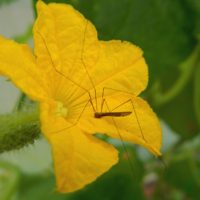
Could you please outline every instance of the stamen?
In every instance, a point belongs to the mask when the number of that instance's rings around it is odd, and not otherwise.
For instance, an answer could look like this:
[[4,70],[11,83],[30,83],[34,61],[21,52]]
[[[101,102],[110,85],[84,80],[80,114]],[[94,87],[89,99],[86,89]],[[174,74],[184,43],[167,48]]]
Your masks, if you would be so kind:
[[62,102],[58,101],[56,107],[55,111],[55,115],[62,117],[67,117],[68,113],[68,109],[66,108]]

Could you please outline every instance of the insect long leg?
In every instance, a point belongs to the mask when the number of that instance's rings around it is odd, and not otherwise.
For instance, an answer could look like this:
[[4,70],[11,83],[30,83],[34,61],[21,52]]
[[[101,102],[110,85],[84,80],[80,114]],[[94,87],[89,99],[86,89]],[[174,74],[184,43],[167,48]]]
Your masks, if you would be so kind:
[[102,98],[101,105],[101,113],[103,111],[103,107],[105,102],[105,99]]
[[[128,99],[127,101],[123,102],[119,105],[112,109],[111,112],[124,105],[128,103],[131,103],[135,117],[140,131],[142,137],[145,142],[147,142],[147,141],[144,136],[141,124],[140,123],[136,110],[134,103],[132,99]],[[104,87],[103,90],[103,94],[105,90],[105,89],[110,90],[119,91],[119,92],[131,94],[132,93],[125,92],[120,90],[116,90],[111,88],[108,88]]]
[[101,99],[101,112],[102,112],[105,99],[104,98],[104,87],[103,89]]
[[[134,175],[134,165],[133,165],[129,156],[129,154],[123,139],[123,137],[120,132],[116,122],[113,116],[111,116],[113,123],[116,129],[117,133],[118,134],[121,141],[122,142],[122,146],[127,157],[129,165],[131,170],[131,174],[133,175],[133,178],[135,178]],[[111,111],[105,98],[104,100],[105,104],[109,112],[111,112]]]

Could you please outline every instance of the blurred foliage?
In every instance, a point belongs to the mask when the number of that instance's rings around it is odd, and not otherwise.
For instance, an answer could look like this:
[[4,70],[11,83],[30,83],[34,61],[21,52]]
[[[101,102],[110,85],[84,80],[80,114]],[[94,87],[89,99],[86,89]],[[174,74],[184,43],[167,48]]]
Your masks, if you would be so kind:
[[3,200],[7,200],[12,198],[15,195],[17,188],[18,190],[17,186],[19,182],[20,177],[19,170],[15,167],[11,165],[8,163],[4,162],[0,162],[0,170],[1,168],[0,175],[0,199]]
[[[196,200],[200,199],[199,188],[200,190],[200,137],[197,137],[197,138],[186,143],[177,149],[176,149],[172,152],[168,152],[168,154],[166,157],[170,165],[169,164],[162,176],[162,182],[169,185],[170,186],[169,190],[173,188],[176,188],[184,192],[186,198]],[[169,154],[173,154],[173,158],[171,155]]]
[[196,115],[200,126],[200,63],[197,67],[195,75],[194,84],[194,96],[195,94],[194,98],[195,96],[194,101]]
[[[200,131],[200,46],[199,42],[200,34],[200,0],[126,0],[122,1],[118,0],[45,0],[45,2],[59,2],[71,4],[93,22],[97,28],[100,39],[104,40],[117,39],[130,41],[142,48],[149,67],[149,73],[150,81],[148,89],[143,93],[144,97],[154,106],[154,110],[159,114],[160,118],[170,126],[180,137],[177,143],[173,148],[167,150],[163,155],[163,159],[166,164],[165,168],[159,161],[152,157],[143,159],[139,156],[138,152],[133,149],[129,148],[131,162],[134,167],[131,175],[130,167],[125,154],[121,148],[121,161],[108,172],[101,177],[95,182],[78,192],[66,195],[57,194],[54,190],[55,184],[54,176],[50,172],[44,171],[36,175],[28,175],[23,173],[18,169],[9,164],[0,163],[0,183],[4,183],[0,188],[0,200],[9,199],[14,194],[18,200],[41,200],[45,199],[52,200],[88,200],[92,199],[103,200],[128,200],[130,199],[141,200],[145,199],[150,200],[196,200],[200,199],[199,188],[200,190],[200,138],[198,134]],[[24,42],[30,38],[30,28],[29,26],[23,35],[14,37],[19,42]],[[22,99],[20,99],[16,108],[19,112],[24,109],[21,103],[28,100],[22,94]],[[6,169],[9,172],[7,176],[1,176],[1,171]],[[36,0],[32,0],[34,9]],[[0,5],[7,1],[1,0]],[[16,177],[16,179],[10,177]]]
[[15,1],[19,1],[17,0],[0,0],[0,6],[2,6],[2,5],[11,3]]

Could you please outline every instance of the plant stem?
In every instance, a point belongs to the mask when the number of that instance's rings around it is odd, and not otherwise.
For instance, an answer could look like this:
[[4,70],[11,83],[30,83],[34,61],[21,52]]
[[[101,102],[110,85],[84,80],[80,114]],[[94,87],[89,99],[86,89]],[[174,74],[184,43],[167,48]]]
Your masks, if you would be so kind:
[[30,112],[16,112],[11,114],[3,115],[0,116],[0,153],[5,152],[3,151],[8,151],[16,149],[19,149],[29,144],[30,144],[34,143],[35,139],[39,138],[40,134],[40,124],[38,115],[38,111],[34,111]]

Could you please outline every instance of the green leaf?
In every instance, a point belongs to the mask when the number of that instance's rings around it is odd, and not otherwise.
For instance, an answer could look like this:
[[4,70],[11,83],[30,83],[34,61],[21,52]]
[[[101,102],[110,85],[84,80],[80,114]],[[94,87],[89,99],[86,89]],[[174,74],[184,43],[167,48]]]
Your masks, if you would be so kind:
[[195,36],[199,35],[200,31],[200,1],[198,0],[184,0],[188,9],[190,12],[190,16],[191,20],[194,25],[194,29],[193,33]]
[[193,99],[194,95],[193,90],[193,79],[190,79],[189,83],[187,84],[181,93],[170,102],[161,107],[156,108],[156,110],[160,117],[164,119],[172,129],[176,131],[181,137],[182,140],[188,139],[198,134],[199,130],[199,128],[197,120],[195,115],[195,111],[193,103]]
[[27,176],[27,175],[22,177],[21,186],[19,192],[19,199],[22,200],[47,200],[45,199],[52,200],[66,200],[68,199],[66,195],[64,195],[60,194],[55,191],[55,178],[52,176],[54,175],[46,174],[38,174],[40,175],[31,176]]
[[198,65],[195,72],[194,85],[194,104],[196,116],[198,120],[200,126],[200,65]]
[[[152,90],[151,92],[153,93],[154,103],[158,106],[164,105],[165,104],[171,101],[177,96],[179,95],[179,94],[184,88],[187,85],[193,74],[194,70],[198,64],[200,60],[200,44],[198,44],[194,51],[192,53],[188,58],[178,65],[179,73],[180,73],[178,77],[176,77],[176,80],[175,80],[173,85],[165,91],[163,93],[161,86],[161,82],[157,81],[152,88]],[[166,81],[164,81],[164,85],[166,85]]]
[[18,190],[18,186],[20,178],[20,174],[17,168],[8,163],[0,161],[0,199],[3,200],[10,200],[16,192]]
[[[181,140],[182,139],[186,139],[190,138],[194,136],[199,133],[199,128],[197,120],[195,113],[197,111],[194,105],[194,95],[195,91],[193,89],[193,80],[195,73],[197,76],[196,68],[199,64],[200,60],[200,48],[199,43],[194,51],[184,62],[179,65],[179,72],[177,73],[171,72],[170,77],[168,72],[162,82],[157,82],[157,87],[152,87],[152,91],[153,101],[156,110],[159,114],[178,134],[182,136]],[[169,88],[162,91],[160,87],[163,86],[164,89],[169,84],[165,80],[167,79],[172,79],[174,84]]]

